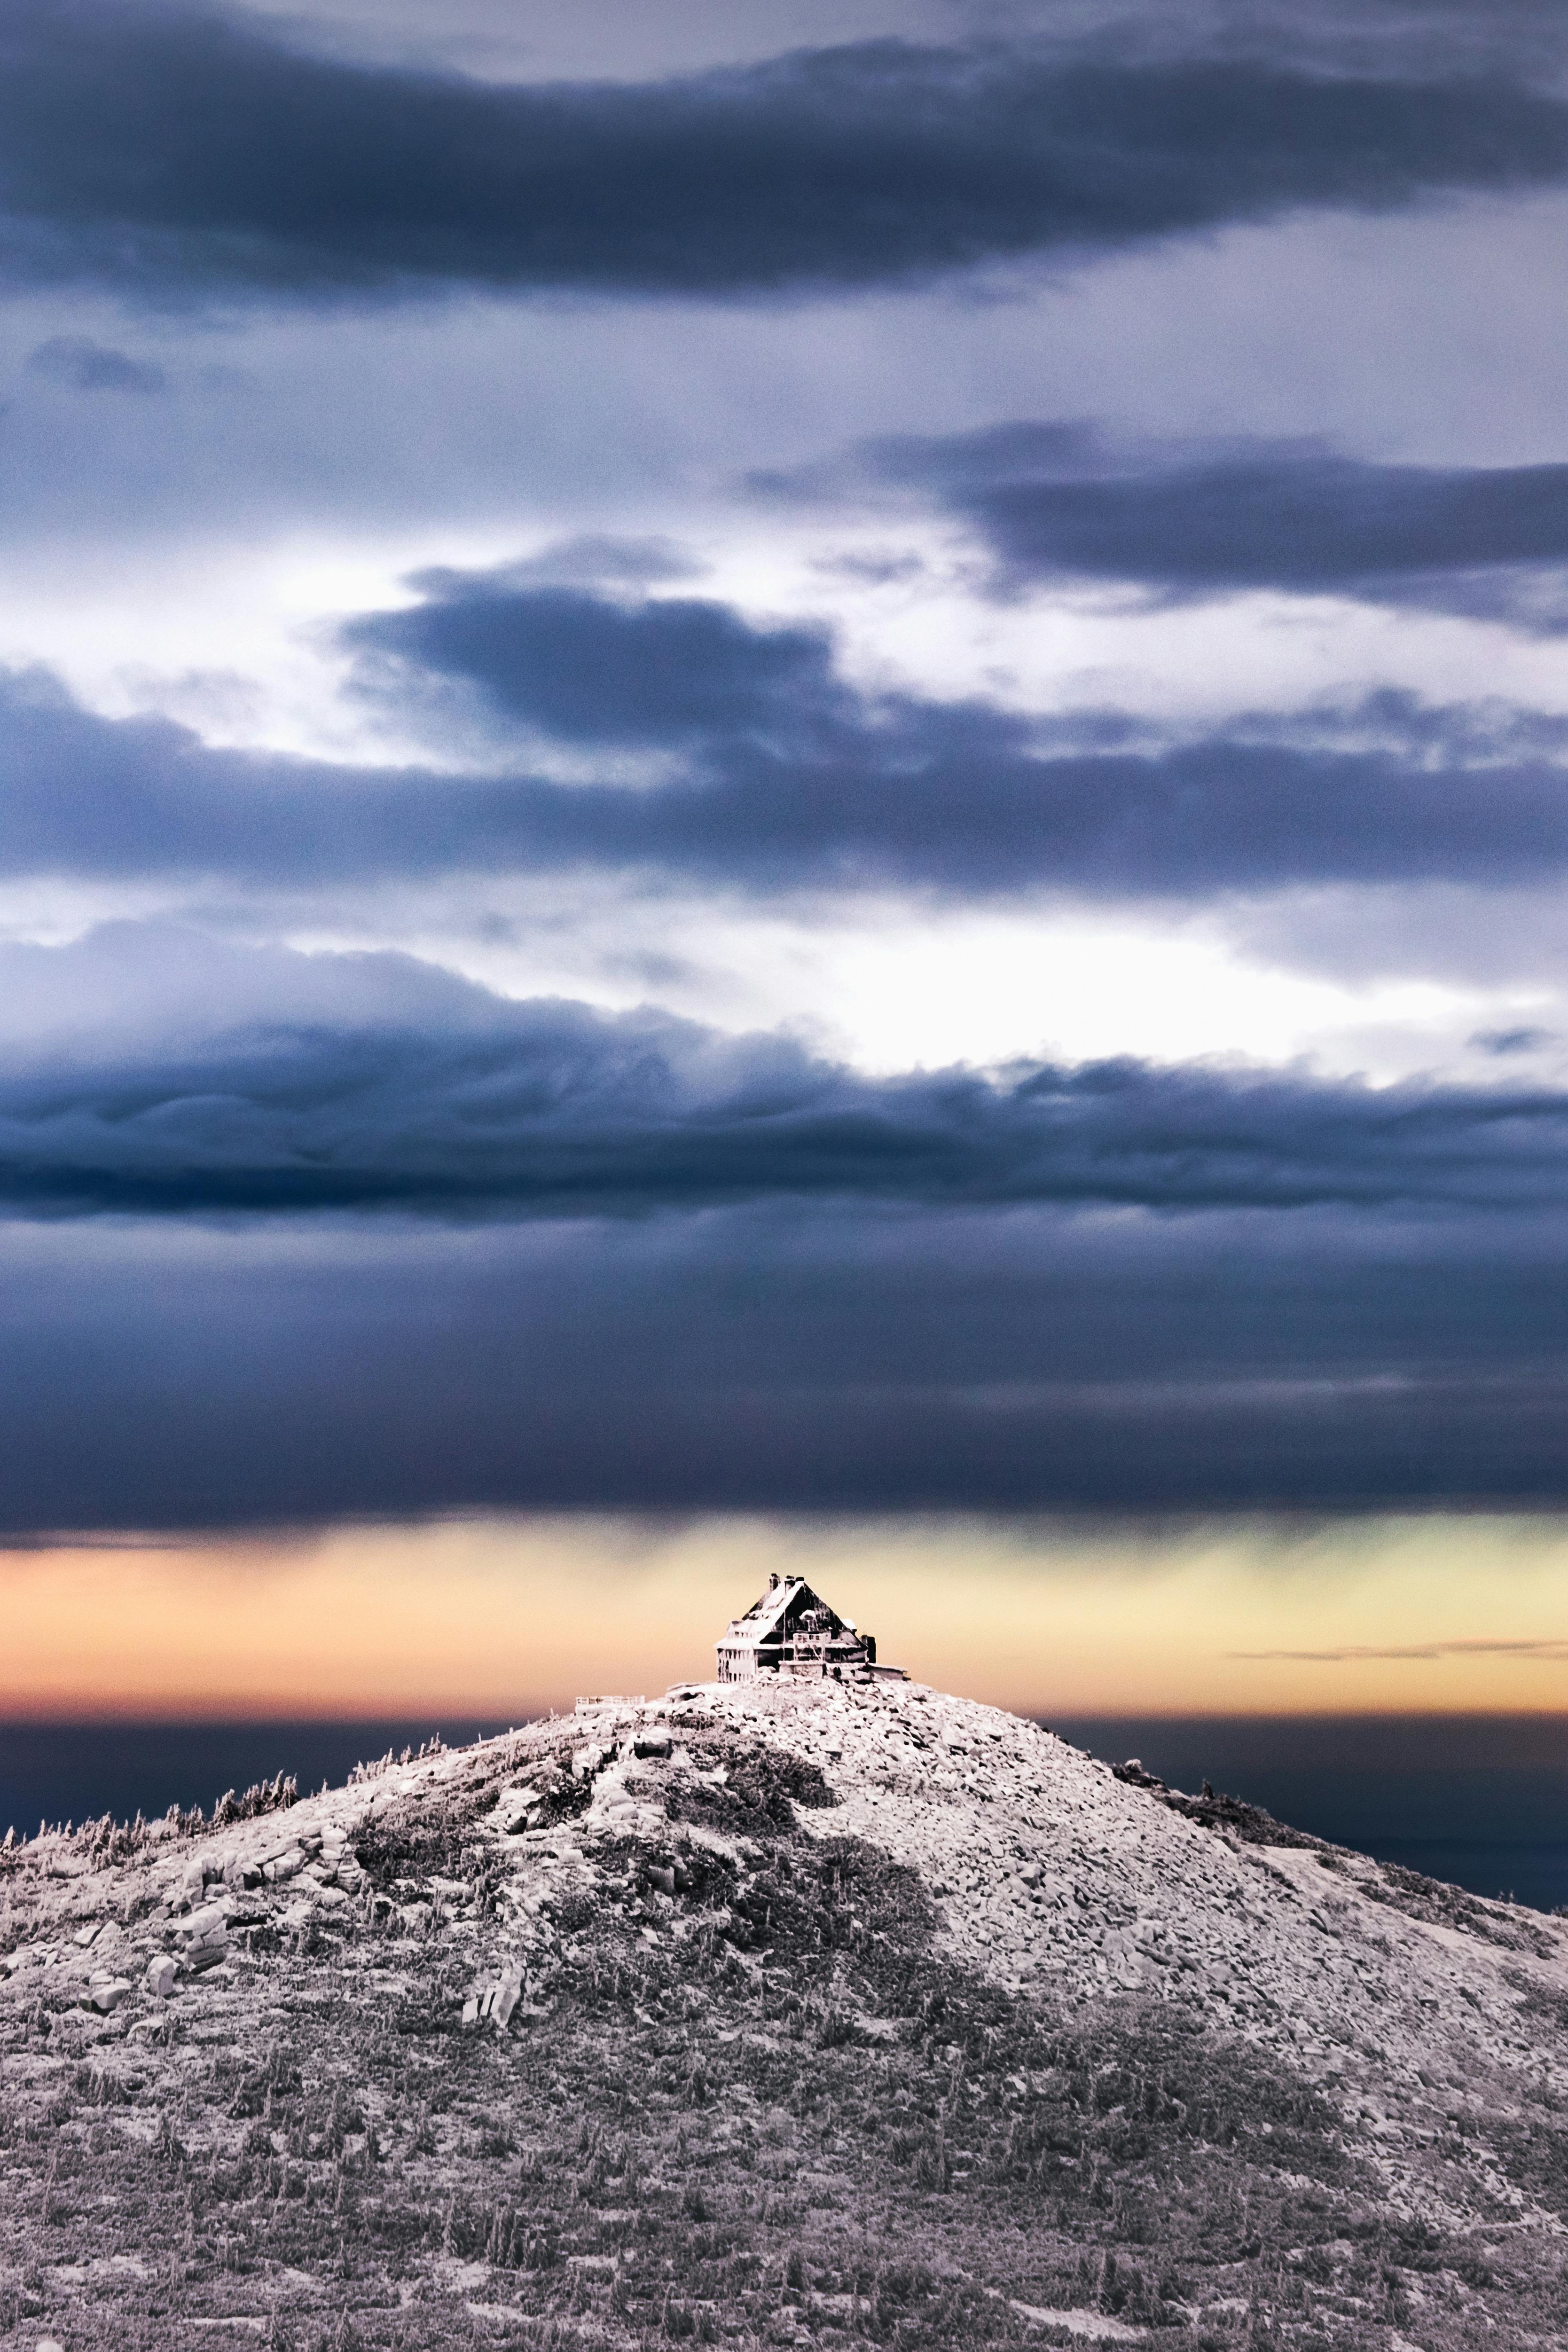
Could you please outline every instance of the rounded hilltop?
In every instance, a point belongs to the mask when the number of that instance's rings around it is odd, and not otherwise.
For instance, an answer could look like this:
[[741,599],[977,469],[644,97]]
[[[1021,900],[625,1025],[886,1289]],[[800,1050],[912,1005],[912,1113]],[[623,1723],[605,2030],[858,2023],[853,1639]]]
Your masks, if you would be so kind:
[[816,1672],[675,1685],[662,1699],[598,1697],[493,1740],[362,1769],[345,1787],[239,1819],[49,1833],[4,1854],[1,2052],[0,2342],[168,2346],[250,2322],[298,2345],[585,2344],[865,2342],[911,2347],[1078,2341],[1397,2346],[1561,2340],[1568,2172],[1555,2116],[1568,2090],[1568,1928],[1302,1839],[1242,1805],[1204,1807],[1095,1760],[1027,1720],[905,1680]]

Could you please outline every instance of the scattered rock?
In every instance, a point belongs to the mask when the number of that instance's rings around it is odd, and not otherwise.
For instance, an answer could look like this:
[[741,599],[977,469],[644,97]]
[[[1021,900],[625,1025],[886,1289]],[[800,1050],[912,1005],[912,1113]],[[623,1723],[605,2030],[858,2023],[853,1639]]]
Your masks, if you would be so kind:
[[543,1800],[540,1791],[531,1786],[506,1790],[499,1801],[498,1810],[503,1832],[510,1836],[519,1835],[538,1824],[542,1815]]
[[184,1942],[184,1963],[188,1972],[198,1973],[220,1962],[227,1954],[229,1940],[226,1915],[221,1905],[212,1905],[193,1915],[181,1930]]
[[182,1923],[178,1932],[194,1945],[226,1934],[227,1910],[220,1904],[212,1904],[195,1912]]
[[[899,2294],[887,2327],[921,2342],[1162,2341],[1215,2284],[1208,2220],[1249,2179],[1311,2183],[1309,2282],[1338,2344],[1399,2344],[1379,2239],[1363,2258],[1346,2217],[1435,2210],[1421,2341],[1479,2340],[1549,2343],[1562,2270],[1555,2144],[1542,2129],[1535,2084],[1568,2080],[1568,1927],[1500,1905],[1422,1925],[1384,1872],[1289,1839],[1223,1797],[1163,1801],[1134,1759],[1114,1775],[1029,1724],[919,1691],[812,1689],[705,1688],[699,1720],[651,1725],[635,1701],[476,1747],[406,1807],[392,1780],[339,1794],[378,1882],[374,1902],[347,1832],[331,1822],[274,1849],[259,1823],[184,1876],[184,1843],[68,1886],[49,1848],[5,1875],[7,1933],[26,1938],[0,1967],[0,2062],[26,2128],[8,2137],[0,2217],[0,2334],[37,2352],[5,2265],[8,2200],[64,2263],[167,2259],[194,2238],[191,2296],[214,2327],[237,2267],[231,2180],[242,2158],[271,2192],[256,2202],[258,2260],[331,2262],[353,2205],[381,2310],[489,2274],[530,2276],[527,2298],[590,2336],[584,2293],[562,2284],[602,2263],[605,2221],[633,2221],[616,2291],[632,2340],[706,2339],[694,2230],[730,2187],[734,2118],[764,2092],[766,2161],[754,2277],[734,2293],[753,2340],[806,2341],[808,2318],[854,2308],[835,2288],[863,2171]],[[1142,2216],[1126,2263],[1105,2198],[1131,2140],[1147,2141],[1181,2192]],[[574,2102],[598,2099],[605,2052],[633,2093],[609,2137],[625,2144],[626,2195],[607,2147],[584,2154]],[[221,1999],[163,2005],[266,1921]],[[1281,2273],[1236,2234],[1220,2279],[1268,2299]],[[79,2203],[68,2166],[49,2204],[47,2162],[86,2126],[97,2173]],[[635,2214],[657,2210],[673,2261],[642,2267]],[[176,1887],[188,1906],[149,1960],[142,1926]],[[826,2077],[826,2126],[783,2095]],[[1485,2155],[1456,2137],[1452,2114],[1487,2119]],[[526,2210],[499,2186],[516,2156],[527,2157]],[[1508,2207],[1508,2280],[1490,2275],[1500,2208]],[[1439,2265],[1475,2243],[1479,2286]],[[994,2297],[995,2336],[969,2326],[978,2292]],[[603,1771],[633,1748],[664,1770]],[[804,1791],[831,1758],[832,1805]],[[1207,2321],[1247,2315],[1236,2298],[1206,2303]],[[278,1891],[239,1898],[266,1862]],[[819,2161],[838,2207],[810,2195]],[[431,2096],[444,2059],[454,2110]],[[987,2248],[1008,2266],[982,2290]],[[501,1823],[542,1832],[508,1847]],[[758,2219],[737,2195],[737,2232]]]

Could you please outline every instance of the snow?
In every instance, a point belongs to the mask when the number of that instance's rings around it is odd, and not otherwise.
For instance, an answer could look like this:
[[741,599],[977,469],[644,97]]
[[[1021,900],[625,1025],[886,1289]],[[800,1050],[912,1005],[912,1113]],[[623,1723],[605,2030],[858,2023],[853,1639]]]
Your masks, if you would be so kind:
[[1008,2307],[1026,2320],[1053,2326],[1077,2337],[1098,2342],[1129,2342],[1143,2340],[1148,2331],[1121,2322],[1109,2315],[1079,2308],[1063,2309],[1038,2307],[1009,2297]]
[[[1114,1999],[1193,2016],[1324,2090],[1378,2181],[1387,2211],[1427,2223],[1564,2235],[1545,2189],[1475,2130],[1454,2154],[1457,2091],[1478,2083],[1502,2124],[1542,2116],[1568,2094],[1568,1926],[1506,1904],[1480,1905],[1322,1847],[1256,1844],[1199,1824],[1030,1721],[916,1684],[822,1679],[684,1685],[663,1702],[603,1697],[503,1738],[365,1777],[256,1820],[123,1845],[49,1832],[19,1851],[0,1877],[0,2053],[12,2087],[45,2109],[62,2061],[26,2024],[46,2011],[101,2039],[104,2065],[135,2061],[147,2105],[122,2126],[150,2137],[184,2097],[194,2052],[267,2050],[283,2003],[331,1999],[331,1958],[297,1984],[291,1955],[326,1948],[379,2015],[437,1981],[470,2036],[525,2035],[550,2014],[535,1999],[542,1969],[566,1976],[595,1958],[581,1904],[618,1902],[609,1874],[639,1853],[645,1896],[623,1943],[668,1956],[715,1927],[717,1913],[684,1903],[680,1885],[708,1854],[742,1876],[758,1860],[748,1836],[668,1811],[669,1788],[722,1792],[759,1746],[817,1767],[836,1801],[796,1809],[796,1839],[864,1841],[917,1874],[935,1906],[937,1954],[973,1977],[1069,2016]],[[357,1855],[414,1812],[454,1822],[452,1855],[372,1888]],[[1010,2320],[1105,2344],[1140,2340],[1152,2331],[1081,2304],[1034,2302],[1022,2277]],[[843,2009],[866,2045],[890,2051],[906,2023],[847,1999]],[[754,2021],[717,2028],[715,2043],[777,2054],[792,2046]],[[518,1826],[525,1796],[567,1792],[549,1826]],[[468,2300],[472,2315],[504,2323],[516,2306],[492,2288]],[[753,1986],[764,1973],[757,1953],[741,1948],[727,1964]],[[488,1910],[473,1900],[476,1850],[486,1873]],[[374,1925],[388,1945],[357,1942]]]
[[[1497,1942],[1405,1914],[1375,1864],[1326,1868],[1315,1848],[1242,1845],[1199,1826],[1033,1722],[918,1685],[783,1681],[704,1686],[693,1704],[737,1728],[763,1729],[822,1768],[841,1801],[834,1811],[801,1816],[817,1835],[865,1835],[946,1891],[941,1937],[950,1955],[1010,1990],[1049,1989],[1085,2002],[1115,1987],[1222,2013],[1238,2035],[1290,2053],[1309,2079],[1321,2080],[1329,2065],[1378,2074],[1396,2124],[1436,2129],[1444,2117],[1418,2074],[1483,2054],[1514,2074],[1568,2095],[1568,2067],[1520,2017],[1533,1979],[1542,1999],[1568,2000],[1568,1924],[1509,1905],[1478,1906],[1496,1924]],[[1385,2158],[1391,2189],[1397,2189],[1402,2165],[1392,2147]],[[984,1748],[984,1775],[971,1770],[969,1755]]]

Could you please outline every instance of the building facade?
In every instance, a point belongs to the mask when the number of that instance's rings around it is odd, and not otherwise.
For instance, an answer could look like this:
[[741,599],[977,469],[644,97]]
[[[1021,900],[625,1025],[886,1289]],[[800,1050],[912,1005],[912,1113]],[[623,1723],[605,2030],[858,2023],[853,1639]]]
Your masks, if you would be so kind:
[[768,1589],[746,1613],[731,1622],[717,1644],[717,1676],[722,1682],[748,1681],[771,1674],[865,1681],[878,1675],[906,1679],[900,1669],[878,1665],[875,1639],[833,1611],[805,1580],[773,1577]]

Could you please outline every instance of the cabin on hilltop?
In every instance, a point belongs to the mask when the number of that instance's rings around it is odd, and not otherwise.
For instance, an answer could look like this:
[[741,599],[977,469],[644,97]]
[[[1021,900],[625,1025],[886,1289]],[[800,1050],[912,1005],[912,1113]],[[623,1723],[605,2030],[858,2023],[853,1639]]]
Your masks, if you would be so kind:
[[768,1589],[748,1612],[730,1624],[717,1644],[717,1678],[723,1682],[747,1681],[771,1674],[864,1681],[876,1677],[908,1679],[902,1669],[877,1664],[875,1639],[827,1606],[804,1579],[772,1576]]

